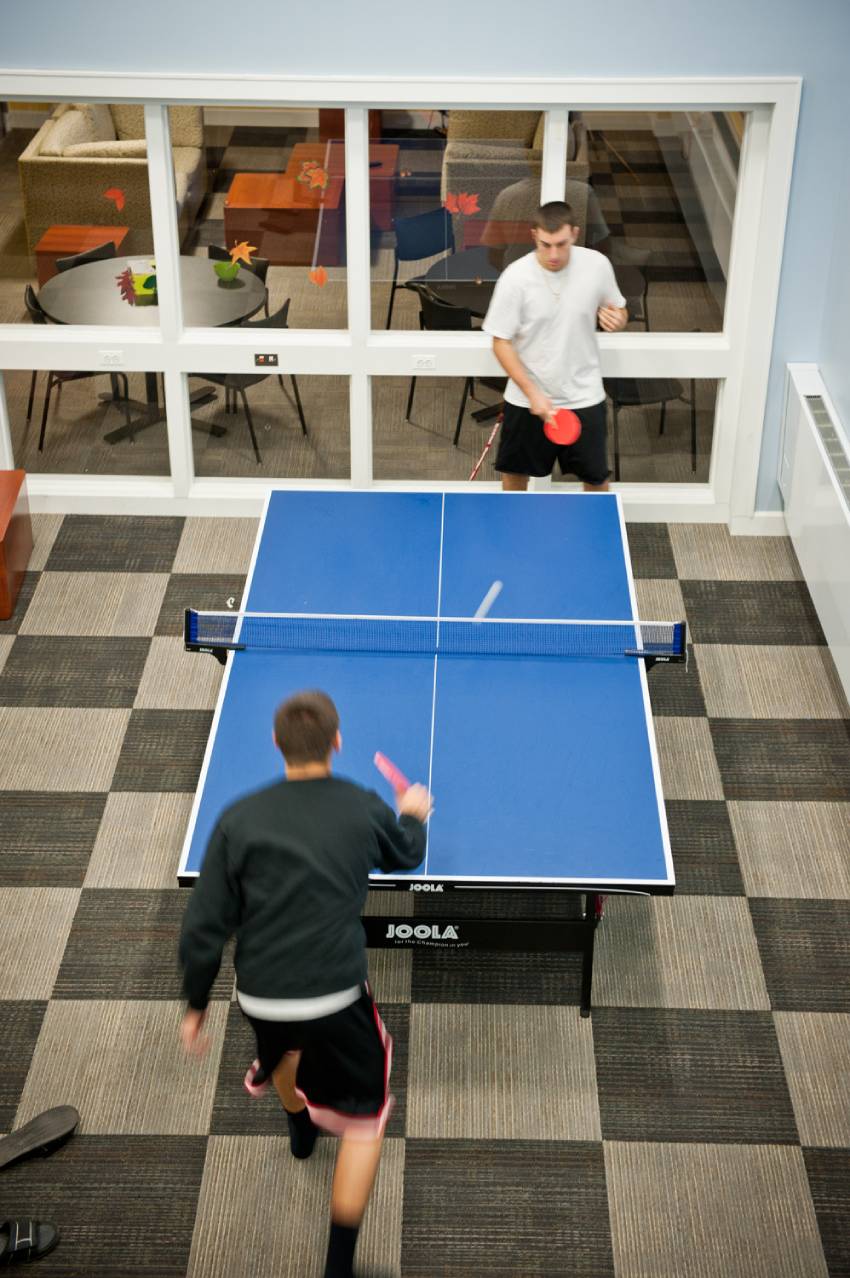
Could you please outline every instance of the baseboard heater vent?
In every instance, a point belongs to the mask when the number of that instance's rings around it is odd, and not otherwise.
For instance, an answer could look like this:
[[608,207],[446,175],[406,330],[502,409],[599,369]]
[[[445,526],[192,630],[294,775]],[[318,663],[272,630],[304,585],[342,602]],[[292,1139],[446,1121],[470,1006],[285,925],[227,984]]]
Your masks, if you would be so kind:
[[790,364],[780,468],[779,483],[785,503],[786,525],[846,694],[850,700],[850,448],[847,435],[832,409],[816,367]]

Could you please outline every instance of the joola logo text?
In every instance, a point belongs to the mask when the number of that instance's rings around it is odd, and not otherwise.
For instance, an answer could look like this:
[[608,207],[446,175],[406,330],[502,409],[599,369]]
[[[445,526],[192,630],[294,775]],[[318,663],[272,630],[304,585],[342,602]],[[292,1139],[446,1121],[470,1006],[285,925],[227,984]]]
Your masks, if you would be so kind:
[[409,890],[411,891],[424,892],[435,892],[442,893],[444,889],[442,884],[418,883],[411,883]]
[[425,924],[413,925],[405,923],[389,923],[385,939],[408,940],[433,940],[442,941],[459,939],[457,928],[451,924],[442,928],[439,924]]

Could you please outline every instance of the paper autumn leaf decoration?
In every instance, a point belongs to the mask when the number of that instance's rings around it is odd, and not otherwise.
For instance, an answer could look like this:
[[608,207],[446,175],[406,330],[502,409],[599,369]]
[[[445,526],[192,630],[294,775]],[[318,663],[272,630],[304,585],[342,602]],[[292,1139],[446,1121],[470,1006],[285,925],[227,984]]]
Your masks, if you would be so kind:
[[122,297],[129,305],[135,305],[136,300],[131,268],[127,267],[121,274],[115,277],[118,283]]
[[114,202],[118,212],[122,211],[125,205],[125,194],[120,188],[109,188],[103,193],[105,198]]
[[316,188],[326,189],[328,184],[328,172],[320,167],[316,167],[309,171],[309,185],[311,189]]
[[309,276],[310,282],[320,287],[324,287],[328,280],[328,275],[326,270],[322,265],[309,271]]
[[477,193],[459,192],[461,193],[448,193],[443,206],[452,214],[471,215],[480,212]]
[[241,261],[248,265],[251,263],[251,254],[256,251],[257,246],[251,246],[246,239],[234,245],[229,249],[231,261],[234,264]]
[[307,186],[311,189],[315,188],[326,189],[328,182],[328,173],[315,160],[304,160],[301,165],[301,169],[297,177],[297,181]]

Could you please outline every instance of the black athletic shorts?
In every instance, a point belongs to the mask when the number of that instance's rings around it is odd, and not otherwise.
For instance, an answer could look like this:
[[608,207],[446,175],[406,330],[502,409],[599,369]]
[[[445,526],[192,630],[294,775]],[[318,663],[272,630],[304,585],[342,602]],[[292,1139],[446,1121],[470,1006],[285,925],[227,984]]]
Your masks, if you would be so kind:
[[525,408],[505,402],[502,427],[495,467],[496,471],[531,476],[549,476],[557,460],[562,474],[574,474],[582,481],[594,486],[601,485],[611,474],[607,458],[607,418],[606,403],[603,399],[598,404],[574,410],[582,422],[582,430],[578,440],[573,445],[558,445],[549,440],[544,433],[542,419]]
[[286,1053],[301,1051],[295,1087],[305,1100],[313,1123],[336,1135],[359,1135],[366,1139],[380,1135],[394,1104],[388,1089],[392,1055],[392,1040],[385,1028],[368,989],[365,985],[357,1002],[331,1015],[308,1021],[276,1022],[246,1016],[255,1031],[260,1068],[256,1081],[270,1077]]

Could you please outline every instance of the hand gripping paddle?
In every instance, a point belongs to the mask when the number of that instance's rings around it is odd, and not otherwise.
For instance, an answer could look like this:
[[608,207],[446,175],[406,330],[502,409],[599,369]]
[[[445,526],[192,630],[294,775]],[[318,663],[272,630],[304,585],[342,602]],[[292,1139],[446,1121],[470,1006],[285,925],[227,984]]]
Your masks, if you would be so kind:
[[571,445],[577,441],[581,433],[581,420],[574,411],[564,408],[559,408],[554,414],[553,418],[544,422],[544,432],[548,439],[554,443],[562,445]]

